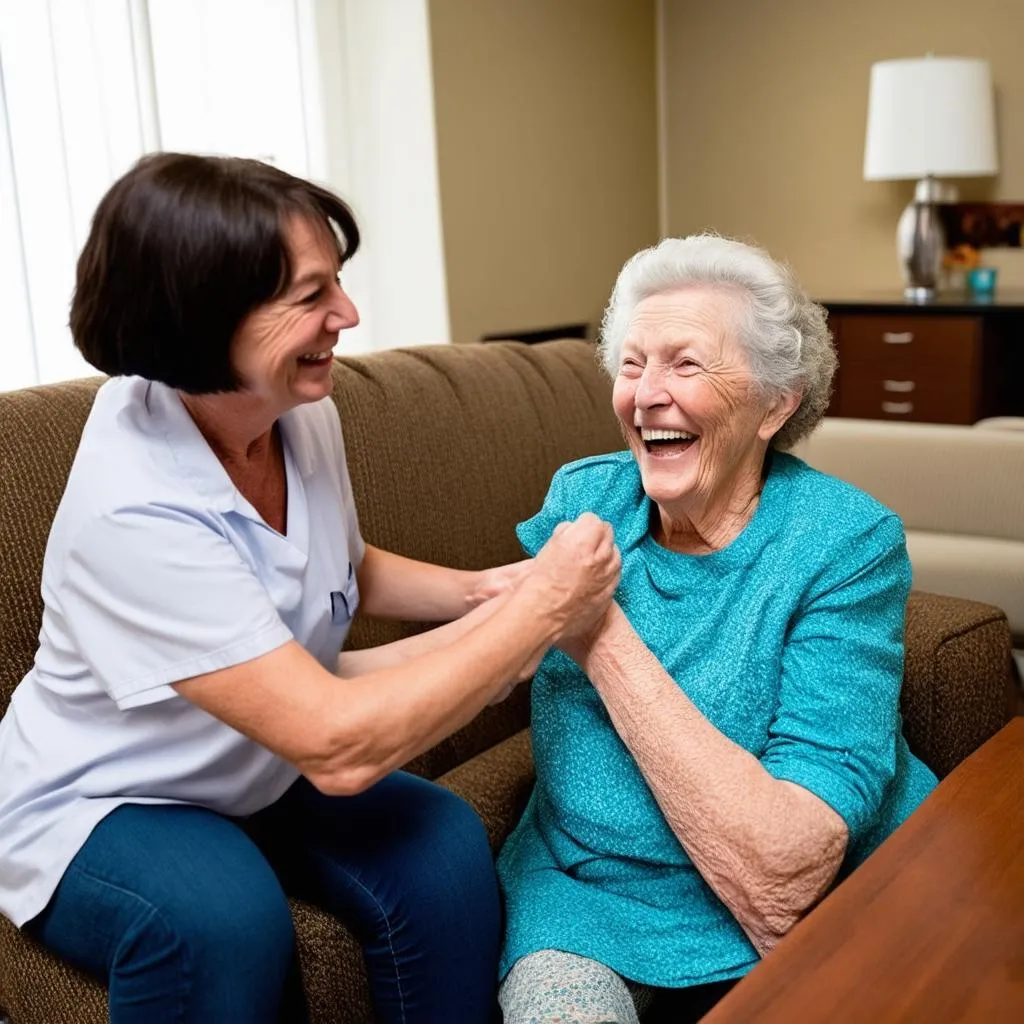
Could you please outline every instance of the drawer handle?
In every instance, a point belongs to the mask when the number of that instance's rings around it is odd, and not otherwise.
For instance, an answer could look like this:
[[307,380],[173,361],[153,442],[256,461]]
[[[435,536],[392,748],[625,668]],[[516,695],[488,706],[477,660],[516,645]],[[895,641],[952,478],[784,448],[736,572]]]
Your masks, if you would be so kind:
[[913,332],[909,331],[903,332],[882,332],[882,341],[887,344],[908,344],[912,342],[914,338]]
[[885,379],[882,383],[883,390],[887,392],[906,393],[912,392],[916,386],[915,381],[911,380],[902,381]]
[[882,411],[891,414],[910,414],[913,410],[913,403],[909,401],[903,402],[897,402],[883,401],[881,404]]

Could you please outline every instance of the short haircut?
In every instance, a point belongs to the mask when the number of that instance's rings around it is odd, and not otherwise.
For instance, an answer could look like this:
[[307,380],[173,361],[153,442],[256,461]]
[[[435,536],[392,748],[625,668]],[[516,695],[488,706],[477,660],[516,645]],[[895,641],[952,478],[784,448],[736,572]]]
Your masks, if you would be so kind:
[[786,392],[801,392],[801,403],[772,439],[772,446],[786,450],[812,431],[823,416],[829,402],[837,359],[824,308],[809,299],[788,267],[774,260],[761,248],[711,234],[700,234],[682,238],[669,238],[632,256],[621,269],[604,316],[599,351],[606,370],[614,378],[618,372],[622,346],[637,305],[646,298],[692,286],[708,286],[736,294],[736,334],[746,353],[755,380],[764,393],[776,396]]
[[108,190],[96,210],[88,239],[78,261],[69,321],[74,342],[88,362],[108,375],[139,375],[191,394],[233,391],[240,386],[230,358],[231,342],[244,318],[255,308],[286,290],[293,272],[285,236],[286,221],[297,214],[322,225],[337,247],[340,266],[358,250],[359,230],[347,204],[326,189],[256,160],[159,152],[142,158]]

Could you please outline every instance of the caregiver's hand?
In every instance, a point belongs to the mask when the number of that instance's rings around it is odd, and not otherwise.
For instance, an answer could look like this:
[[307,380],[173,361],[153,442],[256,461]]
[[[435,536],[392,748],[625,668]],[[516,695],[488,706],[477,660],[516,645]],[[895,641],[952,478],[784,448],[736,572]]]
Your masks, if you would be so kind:
[[529,574],[533,566],[533,559],[525,559],[520,561],[480,571],[474,585],[467,594],[468,609],[473,609],[496,597],[514,590]]
[[584,513],[576,521],[559,524],[549,540],[536,556],[530,576],[522,583],[522,588],[535,588],[537,600],[550,616],[557,632],[556,641],[586,631],[603,615],[619,582],[621,563],[611,526],[590,513]]

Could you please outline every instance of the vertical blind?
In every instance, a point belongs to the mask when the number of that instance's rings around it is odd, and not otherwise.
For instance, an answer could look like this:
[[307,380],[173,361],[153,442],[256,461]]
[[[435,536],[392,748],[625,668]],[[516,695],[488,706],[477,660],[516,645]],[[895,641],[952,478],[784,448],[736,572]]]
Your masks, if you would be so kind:
[[[255,157],[335,187],[353,204],[368,241],[368,252],[354,260],[348,285],[363,314],[363,325],[342,337],[349,351],[446,340],[448,328],[436,169],[425,0],[383,4],[369,0],[0,0],[0,391],[92,373],[72,345],[67,325],[76,258],[87,236],[92,213],[105,190],[143,154],[158,149]],[[380,196],[381,163],[400,165],[398,186],[412,212]],[[394,53],[402,53],[398,87],[389,83],[390,102],[372,68],[395,65]],[[428,272],[410,283],[404,270],[411,244]],[[417,153],[398,148],[411,137],[419,139]],[[409,319],[410,286],[417,319]],[[379,48],[376,54],[365,53],[367,40]]]

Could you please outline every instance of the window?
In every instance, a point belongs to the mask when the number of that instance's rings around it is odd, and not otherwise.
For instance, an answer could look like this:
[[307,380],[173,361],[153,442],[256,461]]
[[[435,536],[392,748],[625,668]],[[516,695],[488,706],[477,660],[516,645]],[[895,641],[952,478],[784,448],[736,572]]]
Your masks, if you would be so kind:
[[353,205],[365,237],[364,247],[346,272],[346,283],[362,314],[361,326],[344,334],[340,352],[449,340],[436,168],[426,0],[384,4],[369,0],[0,0],[0,325],[0,390],[93,373],[72,346],[66,323],[76,260],[88,232],[91,214],[106,188],[143,153],[160,149],[257,157],[332,186]]

